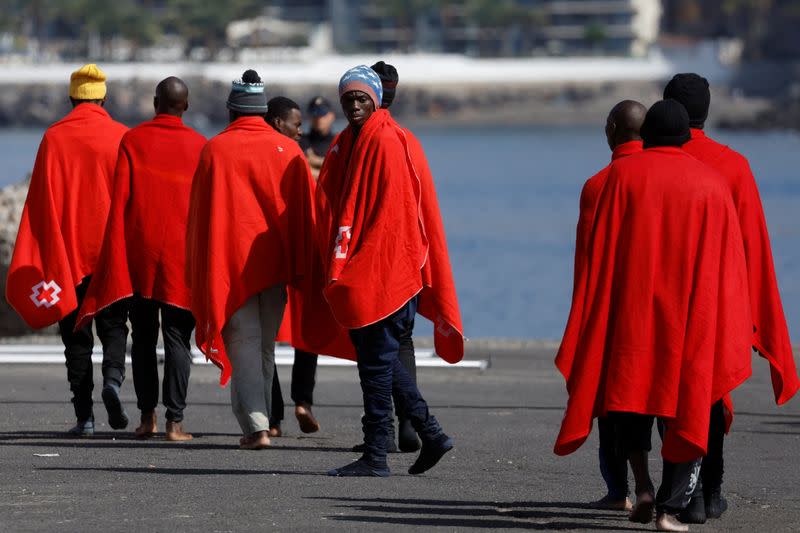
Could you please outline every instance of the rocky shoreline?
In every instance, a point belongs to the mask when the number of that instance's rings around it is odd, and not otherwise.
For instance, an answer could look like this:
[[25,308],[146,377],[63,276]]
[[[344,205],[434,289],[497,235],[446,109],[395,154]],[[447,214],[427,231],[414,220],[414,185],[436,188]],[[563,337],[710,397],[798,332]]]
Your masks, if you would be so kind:
[[[648,105],[662,97],[663,81],[627,81],[625,82],[516,84],[490,85],[418,86],[411,84],[403,85],[391,110],[399,120],[407,122],[434,122],[438,124],[508,124],[550,125],[571,124],[581,125],[602,123],[611,107],[622,99],[636,99]],[[47,127],[71,110],[65,86],[52,84],[6,85],[0,96],[0,127]],[[109,82],[107,110],[124,124],[133,125],[153,117],[152,99],[155,83],[151,81],[133,80],[127,82]],[[228,117],[224,103],[230,84],[201,78],[186,78],[191,94],[187,122],[201,129],[212,124],[227,123]],[[771,101],[765,98],[745,98],[732,93],[725,86],[714,87],[714,125],[740,127],[755,123],[771,113],[778,118]],[[303,107],[314,96],[322,94],[335,103],[338,99],[334,85],[268,85],[268,96],[285,95],[295,100]]]

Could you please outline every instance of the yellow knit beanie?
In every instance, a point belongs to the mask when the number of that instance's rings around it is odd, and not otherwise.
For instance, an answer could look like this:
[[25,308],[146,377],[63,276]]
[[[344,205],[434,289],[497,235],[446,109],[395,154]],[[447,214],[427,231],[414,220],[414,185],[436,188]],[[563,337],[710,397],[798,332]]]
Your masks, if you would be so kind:
[[79,100],[100,100],[105,98],[107,90],[105,81],[106,77],[105,73],[95,64],[87,64],[71,74],[70,83],[69,96],[74,99]]

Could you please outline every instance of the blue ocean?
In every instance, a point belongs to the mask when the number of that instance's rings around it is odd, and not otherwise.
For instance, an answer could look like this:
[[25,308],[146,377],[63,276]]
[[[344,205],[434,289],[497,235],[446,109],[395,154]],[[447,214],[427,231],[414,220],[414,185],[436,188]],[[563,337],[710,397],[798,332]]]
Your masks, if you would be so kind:
[[[464,127],[424,127],[412,128],[422,142],[435,178],[455,275],[466,335],[472,338],[560,339],[569,309],[572,286],[572,269],[579,194],[584,181],[608,163],[610,156],[601,125],[595,128],[577,127],[474,126]],[[759,186],[770,231],[777,274],[789,327],[795,342],[800,341],[800,224],[796,221],[800,207],[800,134],[783,132],[710,132],[712,136],[748,156]],[[0,130],[0,159],[3,171],[0,186],[18,181],[30,171],[42,130]],[[417,334],[431,334],[430,325],[420,323]]]

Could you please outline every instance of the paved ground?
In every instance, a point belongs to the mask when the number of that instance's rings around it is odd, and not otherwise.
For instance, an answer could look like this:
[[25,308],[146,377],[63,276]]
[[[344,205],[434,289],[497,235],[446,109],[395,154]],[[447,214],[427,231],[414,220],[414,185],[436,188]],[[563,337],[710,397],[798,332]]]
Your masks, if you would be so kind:
[[[312,438],[300,434],[293,418],[284,423],[288,436],[277,440],[274,449],[257,452],[236,450],[237,428],[230,412],[227,389],[218,388],[215,368],[194,367],[186,423],[197,439],[188,444],[132,440],[130,433],[108,431],[102,404],[96,407],[100,433],[91,439],[70,440],[61,433],[73,422],[64,369],[61,365],[1,365],[0,374],[0,531],[256,531],[267,530],[419,531],[542,530],[641,530],[616,513],[592,510],[584,503],[602,495],[602,482],[596,468],[596,436],[571,457],[557,458],[551,451],[565,400],[563,383],[552,365],[553,348],[494,352],[489,371],[424,369],[420,376],[422,391],[458,447],[435,470],[415,478],[404,473],[415,457],[406,454],[389,457],[394,476],[387,479],[341,479],[325,477],[324,471],[355,459],[348,448],[360,440],[360,394],[353,368],[320,368],[316,412],[324,430]],[[736,393],[737,417],[727,448],[726,493],[732,508],[722,519],[691,528],[695,531],[797,531],[800,524],[800,493],[797,479],[800,469],[800,399],[778,409],[773,405],[765,363],[755,360],[756,375]],[[123,392],[130,413],[136,415],[132,386],[127,382]],[[287,391],[289,371],[280,369]],[[652,458],[653,470],[660,471],[658,457]],[[472,357],[487,356],[476,349]]]

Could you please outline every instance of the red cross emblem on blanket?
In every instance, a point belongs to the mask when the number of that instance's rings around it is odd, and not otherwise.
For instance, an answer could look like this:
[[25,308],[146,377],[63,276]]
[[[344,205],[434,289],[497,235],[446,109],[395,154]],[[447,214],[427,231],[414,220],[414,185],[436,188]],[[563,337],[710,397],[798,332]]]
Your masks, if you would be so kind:
[[60,297],[59,295],[62,289],[60,287],[53,279],[49,282],[42,281],[32,287],[32,293],[30,297],[34,304],[38,307],[44,306],[49,309],[60,301]]
[[439,334],[446,338],[450,336],[455,330],[440,314],[436,318],[436,329]]
[[335,255],[335,259],[343,259],[347,257],[351,236],[351,226],[340,226],[336,240]]

